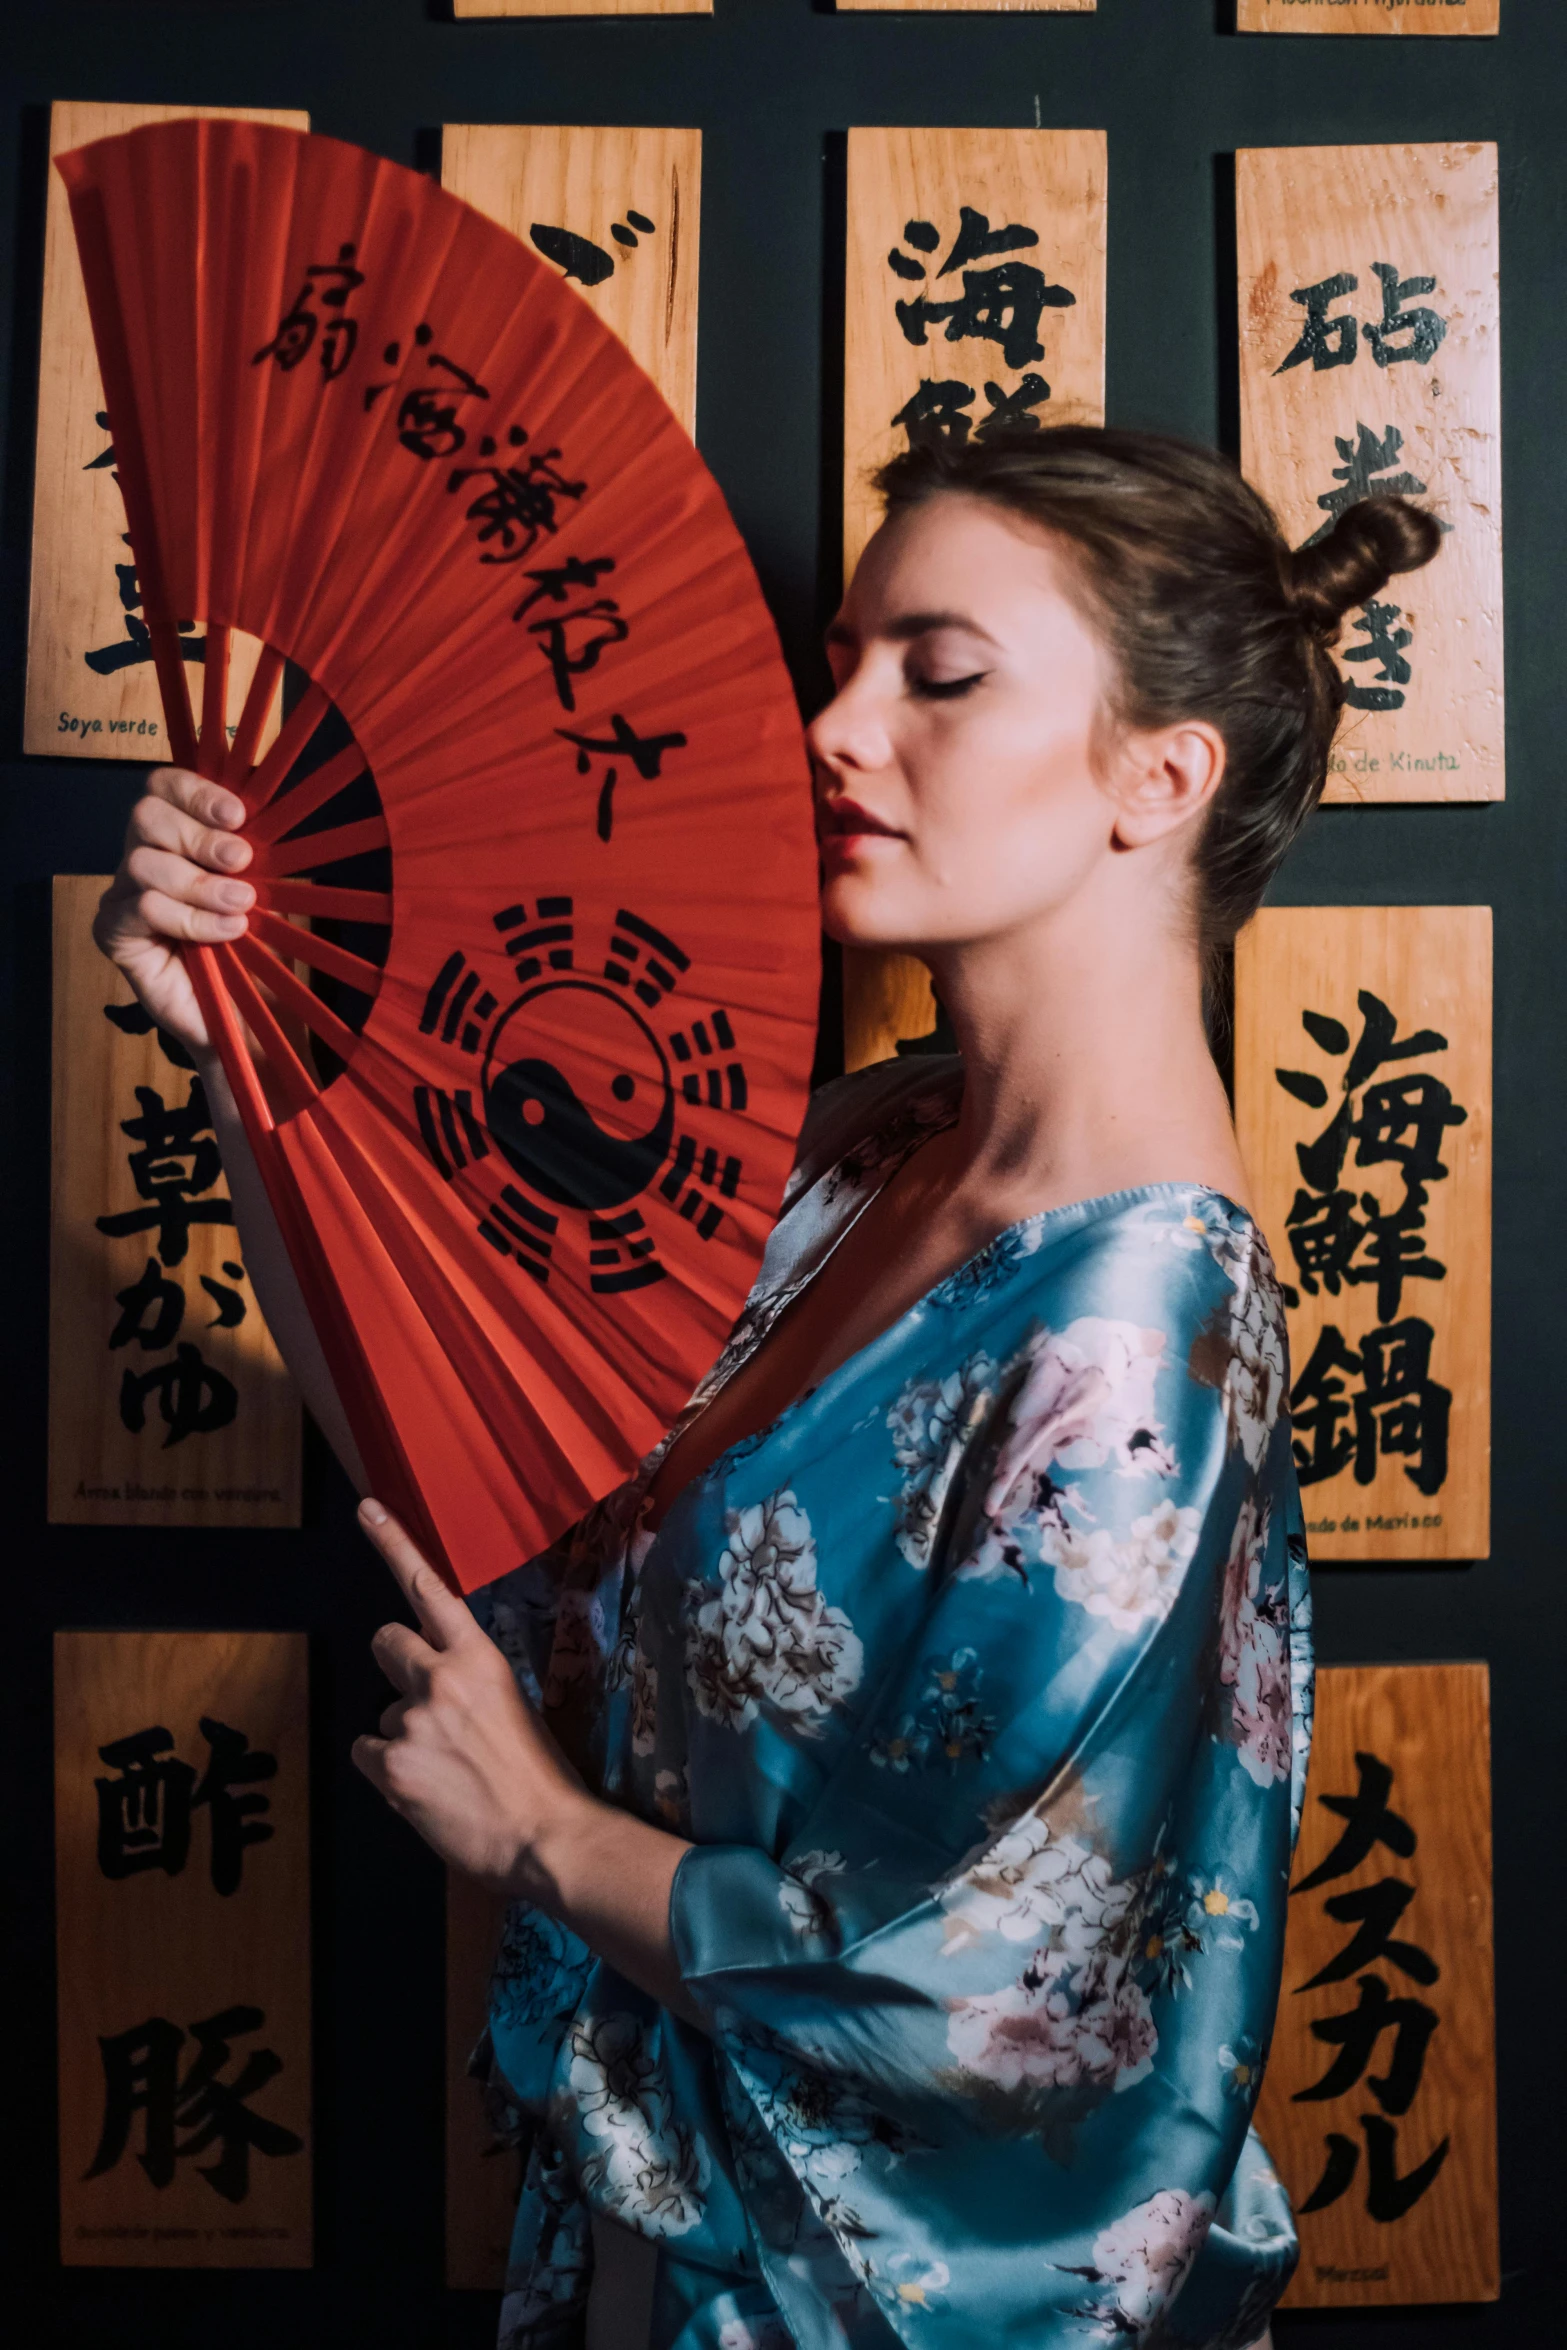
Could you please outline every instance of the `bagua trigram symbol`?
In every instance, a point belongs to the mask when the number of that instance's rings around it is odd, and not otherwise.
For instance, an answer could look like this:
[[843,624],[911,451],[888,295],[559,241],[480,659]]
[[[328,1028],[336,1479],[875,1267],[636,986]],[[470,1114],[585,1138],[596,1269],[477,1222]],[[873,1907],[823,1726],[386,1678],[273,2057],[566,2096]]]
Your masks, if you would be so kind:
[[607,952],[596,972],[579,971],[573,899],[543,895],[495,914],[518,991],[505,1004],[458,948],[446,959],[427,992],[419,1029],[473,1064],[470,1084],[415,1086],[414,1109],[425,1150],[445,1182],[495,1157],[477,1230],[487,1243],[542,1284],[548,1282],[565,1215],[585,1219],[590,1291],[610,1294],[642,1288],[666,1276],[638,1202],[653,1189],[707,1242],[716,1233],[741,1180],[741,1159],[676,1124],[684,1105],[708,1114],[746,1110],[749,1088],[730,1019],[721,1006],[673,1030],[659,1016],[691,961],[666,934],[625,907],[616,912]]

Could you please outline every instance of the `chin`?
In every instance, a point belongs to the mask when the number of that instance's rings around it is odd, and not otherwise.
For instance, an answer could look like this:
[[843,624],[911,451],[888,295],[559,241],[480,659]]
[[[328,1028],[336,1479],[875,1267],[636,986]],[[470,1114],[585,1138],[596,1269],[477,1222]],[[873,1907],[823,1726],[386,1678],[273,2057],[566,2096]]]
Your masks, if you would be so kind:
[[824,879],[821,895],[821,921],[825,934],[841,946],[918,951],[911,940],[909,923],[898,919],[898,908],[889,902],[892,894],[860,876],[840,874]]

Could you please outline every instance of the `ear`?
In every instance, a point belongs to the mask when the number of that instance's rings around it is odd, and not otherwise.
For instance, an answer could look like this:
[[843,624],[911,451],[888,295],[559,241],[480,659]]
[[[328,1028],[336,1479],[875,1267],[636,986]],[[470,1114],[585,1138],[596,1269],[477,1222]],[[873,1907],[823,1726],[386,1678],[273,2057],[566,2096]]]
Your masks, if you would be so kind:
[[1150,845],[1190,823],[1209,805],[1223,780],[1227,753],[1222,736],[1207,722],[1193,720],[1165,729],[1128,735],[1118,746],[1110,784],[1117,811],[1112,839],[1115,846],[1128,849]]

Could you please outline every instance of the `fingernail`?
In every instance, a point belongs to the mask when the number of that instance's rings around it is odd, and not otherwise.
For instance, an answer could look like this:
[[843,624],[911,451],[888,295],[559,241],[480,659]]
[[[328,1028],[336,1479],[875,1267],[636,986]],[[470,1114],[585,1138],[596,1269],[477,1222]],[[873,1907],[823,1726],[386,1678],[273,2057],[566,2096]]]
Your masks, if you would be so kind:
[[251,903],[254,893],[251,885],[238,882],[228,882],[220,885],[217,894],[222,904],[228,907],[238,909],[246,907]]
[[246,813],[245,804],[237,798],[225,796],[215,803],[214,810],[216,821],[231,826],[237,826],[244,821]]
[[236,838],[223,838],[215,844],[213,852],[216,861],[232,869],[244,861],[247,853],[246,844]]
[[359,1515],[365,1523],[378,1527],[387,1522],[388,1514],[382,1505],[372,1498],[366,1497],[359,1506]]
[[217,921],[219,935],[226,938],[236,938],[244,934],[248,926],[243,916],[218,916]]

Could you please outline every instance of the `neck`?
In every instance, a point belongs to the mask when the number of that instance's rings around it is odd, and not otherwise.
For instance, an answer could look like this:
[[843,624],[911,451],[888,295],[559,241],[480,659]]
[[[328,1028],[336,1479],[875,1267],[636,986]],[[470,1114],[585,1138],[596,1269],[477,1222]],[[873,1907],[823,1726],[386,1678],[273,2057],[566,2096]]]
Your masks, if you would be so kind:
[[966,1090],[952,1147],[958,1182],[1054,1204],[1166,1180],[1194,1180],[1241,1197],[1245,1182],[1222,1085],[1203,1031],[1199,953],[1174,924],[1154,919],[1148,904],[1076,905],[1016,932],[925,956],[964,1057]]

